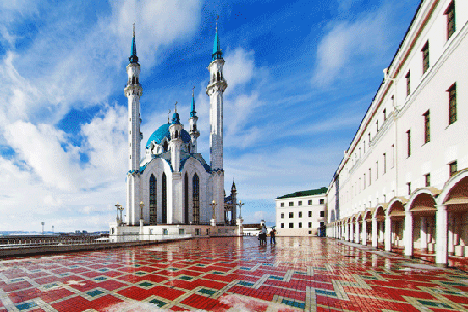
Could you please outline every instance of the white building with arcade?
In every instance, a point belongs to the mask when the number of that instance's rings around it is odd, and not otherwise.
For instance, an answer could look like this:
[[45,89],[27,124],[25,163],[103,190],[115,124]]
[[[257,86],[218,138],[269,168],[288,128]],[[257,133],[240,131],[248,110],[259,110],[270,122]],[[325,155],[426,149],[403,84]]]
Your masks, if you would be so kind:
[[468,2],[453,0],[423,0],[404,38],[389,67],[384,70],[384,78],[329,186],[327,195],[328,215],[327,235],[361,244],[398,252],[410,257],[415,255],[432,259],[438,264],[445,265],[459,258],[468,257],[468,111]]

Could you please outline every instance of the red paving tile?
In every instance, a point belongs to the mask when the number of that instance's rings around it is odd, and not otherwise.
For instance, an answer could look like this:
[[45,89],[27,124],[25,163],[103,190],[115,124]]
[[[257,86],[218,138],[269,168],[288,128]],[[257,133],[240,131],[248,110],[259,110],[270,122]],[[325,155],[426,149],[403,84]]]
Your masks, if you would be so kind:
[[[33,310],[82,311],[88,309],[107,311],[114,305],[124,301],[140,301],[162,303],[173,302],[172,310],[200,309],[214,311],[224,311],[231,308],[240,311],[265,311],[269,309],[281,311],[293,311],[307,309],[306,298],[310,296],[317,311],[423,311],[455,311],[468,309],[468,275],[462,271],[453,269],[427,268],[427,262],[407,259],[397,255],[386,257],[332,239],[314,238],[292,238],[278,237],[276,246],[259,247],[256,239],[252,237],[239,238],[216,238],[184,241],[155,246],[135,247],[93,252],[79,252],[54,256],[30,257],[27,262],[13,259],[0,265],[0,311],[6,311],[5,306],[30,303]],[[45,305],[40,307],[33,304],[40,298]],[[468,263],[463,259],[455,259],[460,263]],[[417,269],[420,263],[425,264],[423,269]]]

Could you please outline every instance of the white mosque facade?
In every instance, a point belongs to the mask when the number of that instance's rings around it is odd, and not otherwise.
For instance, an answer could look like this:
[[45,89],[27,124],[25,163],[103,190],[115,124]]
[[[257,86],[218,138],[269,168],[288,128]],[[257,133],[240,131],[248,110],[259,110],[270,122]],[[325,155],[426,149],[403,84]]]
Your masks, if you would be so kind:
[[225,198],[223,160],[223,94],[228,85],[222,74],[224,62],[217,31],[216,32],[211,63],[207,66],[211,77],[205,92],[210,98],[210,161],[209,165],[197,151],[197,140],[200,135],[197,125],[198,118],[195,108],[195,100],[193,94],[190,115],[188,119],[189,129],[185,130],[176,107],[171,120],[161,126],[151,134],[146,143],[145,155],[140,157],[140,144],[143,137],[140,131],[140,98],[144,92],[139,82],[140,66],[136,52],[135,33],[132,42],[130,62],[127,66],[128,81],[124,91],[128,101],[128,165],[126,195],[126,219],[117,217],[117,222],[110,224],[110,235],[131,234],[182,234],[211,235],[219,233],[241,235],[243,220],[236,218],[236,189],[233,181],[230,196]]

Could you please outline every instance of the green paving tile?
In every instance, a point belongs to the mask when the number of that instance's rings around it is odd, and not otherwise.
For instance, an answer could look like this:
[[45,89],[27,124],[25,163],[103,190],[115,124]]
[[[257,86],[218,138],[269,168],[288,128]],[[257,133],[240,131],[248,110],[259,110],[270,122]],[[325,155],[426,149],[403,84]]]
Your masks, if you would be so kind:
[[184,276],[180,276],[179,279],[186,280],[192,280],[193,278],[192,277],[183,275]]
[[92,291],[86,293],[92,297],[98,296],[99,295],[103,293],[104,292],[97,290]]
[[417,301],[426,306],[436,307],[439,308],[451,309],[453,308],[449,305],[444,303],[431,301],[426,300],[422,300],[418,299]]
[[239,280],[238,285],[246,286],[250,287],[254,285],[255,284],[248,282],[244,281],[240,281]]
[[144,287],[148,287],[153,286],[153,284],[148,282],[142,282],[144,283],[140,283],[139,285]]
[[216,293],[216,291],[203,288],[199,290],[200,293],[207,294],[211,296],[212,295]]
[[166,303],[162,301],[155,299],[154,299],[150,301],[149,302],[158,306],[159,307],[164,307],[162,306],[166,305]]
[[37,306],[38,305],[34,302],[27,302],[23,303],[16,305],[16,308],[21,311],[25,310],[30,309]]

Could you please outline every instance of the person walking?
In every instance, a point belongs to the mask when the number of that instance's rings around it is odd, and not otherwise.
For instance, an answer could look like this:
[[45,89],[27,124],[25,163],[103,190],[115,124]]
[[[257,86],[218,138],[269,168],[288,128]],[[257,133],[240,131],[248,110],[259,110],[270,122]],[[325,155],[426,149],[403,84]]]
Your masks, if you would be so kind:
[[276,244],[276,238],[275,240],[276,232],[275,228],[273,228],[270,233],[270,244]]
[[265,225],[263,225],[261,230],[260,245],[263,245],[263,242],[266,246],[267,244],[267,229]]

